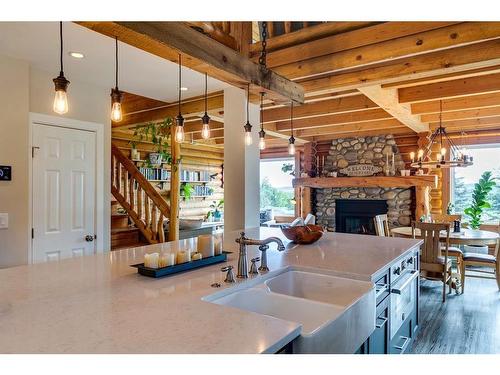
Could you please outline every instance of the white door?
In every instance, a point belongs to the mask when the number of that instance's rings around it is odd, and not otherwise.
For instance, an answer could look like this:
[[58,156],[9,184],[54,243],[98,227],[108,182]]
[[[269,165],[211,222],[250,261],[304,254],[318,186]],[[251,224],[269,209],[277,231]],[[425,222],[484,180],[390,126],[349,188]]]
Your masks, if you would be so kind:
[[95,253],[95,179],[96,163],[95,158],[96,136],[94,132],[47,125],[34,124],[33,129],[33,211],[33,262],[43,262]]

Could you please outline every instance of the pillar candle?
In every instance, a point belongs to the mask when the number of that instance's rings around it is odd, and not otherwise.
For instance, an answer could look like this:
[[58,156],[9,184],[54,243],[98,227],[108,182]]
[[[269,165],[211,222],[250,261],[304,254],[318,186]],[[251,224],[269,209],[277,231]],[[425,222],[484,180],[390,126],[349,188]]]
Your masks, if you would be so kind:
[[191,260],[190,257],[190,253],[191,252],[182,250],[178,252],[176,258],[177,258],[176,263],[179,264],[188,262]]
[[202,254],[197,252],[197,253],[192,254],[192,258],[190,258],[194,261],[197,260],[201,260],[202,258]]
[[222,254],[223,250],[223,233],[219,233],[214,236],[214,253],[215,255],[219,255]]
[[199,237],[198,235],[197,251],[202,254],[203,257],[205,258],[214,256],[214,239],[212,235],[200,235]]
[[162,254],[160,257],[159,263],[159,267],[166,267],[170,266],[175,265],[175,254],[173,253],[165,253],[167,254]]
[[145,267],[152,268],[158,268],[159,264],[159,254],[157,253],[153,253],[149,254],[145,254],[144,259],[144,263]]

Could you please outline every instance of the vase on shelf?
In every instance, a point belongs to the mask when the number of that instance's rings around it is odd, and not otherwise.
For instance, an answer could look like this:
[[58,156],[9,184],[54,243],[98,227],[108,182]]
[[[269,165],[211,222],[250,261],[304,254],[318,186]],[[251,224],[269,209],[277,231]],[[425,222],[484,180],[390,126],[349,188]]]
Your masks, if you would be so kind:
[[131,159],[135,161],[139,161],[140,159],[140,153],[136,148],[132,148],[131,151]]

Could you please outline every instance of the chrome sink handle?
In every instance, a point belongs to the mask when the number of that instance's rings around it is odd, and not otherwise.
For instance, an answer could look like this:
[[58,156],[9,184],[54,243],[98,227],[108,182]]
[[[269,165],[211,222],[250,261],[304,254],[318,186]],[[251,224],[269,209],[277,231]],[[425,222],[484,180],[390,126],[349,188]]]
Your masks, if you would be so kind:
[[223,272],[227,272],[224,282],[229,283],[233,283],[235,282],[233,270],[233,266],[229,265],[229,266],[222,267],[221,270]]
[[269,248],[269,246],[267,245],[261,245],[260,244],[259,249],[261,252],[261,265],[258,269],[259,271],[264,272],[268,272],[269,270],[268,266],[267,265],[267,251]]
[[258,274],[257,265],[256,267],[256,262],[260,261],[260,257],[256,257],[256,258],[251,259],[251,265],[250,269],[249,274],[253,274],[254,275]]

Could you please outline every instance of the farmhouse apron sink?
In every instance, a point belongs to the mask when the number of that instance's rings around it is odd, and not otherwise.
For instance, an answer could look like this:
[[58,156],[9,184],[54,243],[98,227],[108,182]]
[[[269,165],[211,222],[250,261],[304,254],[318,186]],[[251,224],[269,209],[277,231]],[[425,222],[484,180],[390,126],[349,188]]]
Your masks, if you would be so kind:
[[354,353],[361,344],[368,338],[375,328],[375,291],[372,283],[333,276],[294,270],[288,270],[278,275],[270,278],[259,284],[218,297],[206,296],[204,300],[217,304],[236,308],[299,323],[302,325],[301,335],[293,341],[293,353]]

